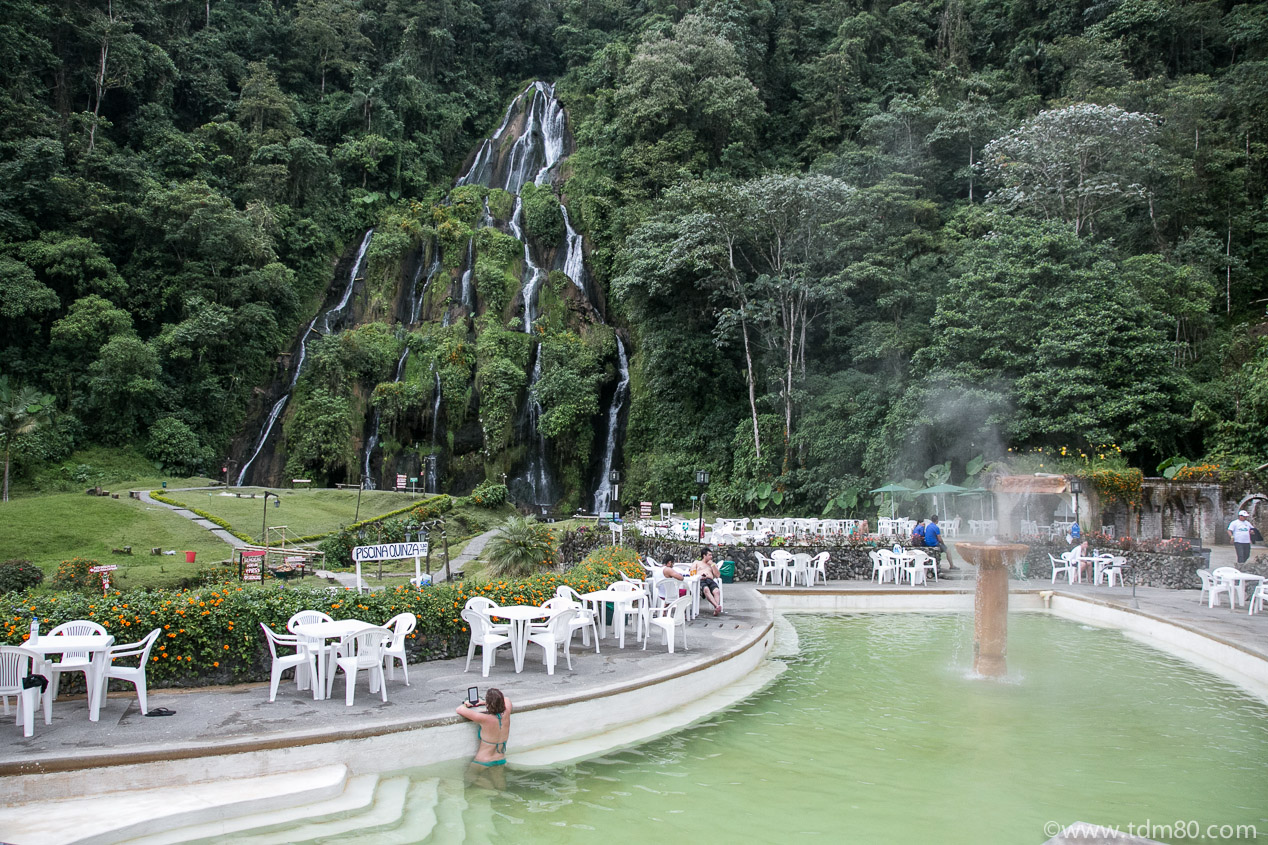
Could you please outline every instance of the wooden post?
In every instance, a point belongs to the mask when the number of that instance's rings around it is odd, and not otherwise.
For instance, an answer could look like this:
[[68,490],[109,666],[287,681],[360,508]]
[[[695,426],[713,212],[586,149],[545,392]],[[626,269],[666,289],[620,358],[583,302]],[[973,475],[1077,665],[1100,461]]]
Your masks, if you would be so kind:
[[443,571],[447,580],[453,577],[450,568],[450,562],[447,541],[447,536],[443,519],[441,521],[441,533],[444,555],[444,564]]

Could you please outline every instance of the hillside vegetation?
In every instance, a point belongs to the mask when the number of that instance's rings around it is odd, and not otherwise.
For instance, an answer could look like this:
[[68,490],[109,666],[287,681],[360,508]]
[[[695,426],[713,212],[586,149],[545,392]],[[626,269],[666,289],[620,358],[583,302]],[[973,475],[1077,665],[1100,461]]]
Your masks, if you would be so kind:
[[[248,453],[291,352],[330,293],[336,263],[376,228],[350,329],[311,341],[312,369],[285,414],[285,476],[356,482],[375,410],[387,421],[382,449],[448,455],[446,483],[461,492],[514,471],[521,458],[529,346],[515,319],[521,264],[505,193],[449,189],[528,81],[556,80],[574,148],[553,180],[523,193],[527,240],[559,242],[559,199],[588,244],[588,271],[607,324],[583,321],[564,278],[543,286],[543,426],[568,506],[583,505],[613,383],[614,326],[629,340],[630,400],[622,416],[624,501],[688,501],[697,467],[714,471],[713,503],[735,510],[778,495],[782,510],[818,512],[841,495],[945,463],[958,481],[976,459],[1043,447],[1117,456],[1148,471],[1175,455],[1245,470],[1268,461],[1268,261],[1268,4],[1230,0],[808,0],[662,3],[579,0],[205,2],[0,0],[0,446],[22,486],[87,446],[134,446],[166,474],[219,474],[227,455]],[[472,237],[479,316],[452,326],[438,316],[458,288],[433,289],[416,332],[397,324],[406,286],[438,243],[455,286]],[[438,384],[452,428],[440,442],[405,443],[408,421],[430,415]],[[499,225],[472,235],[482,205]],[[404,348],[417,353],[393,382]]]

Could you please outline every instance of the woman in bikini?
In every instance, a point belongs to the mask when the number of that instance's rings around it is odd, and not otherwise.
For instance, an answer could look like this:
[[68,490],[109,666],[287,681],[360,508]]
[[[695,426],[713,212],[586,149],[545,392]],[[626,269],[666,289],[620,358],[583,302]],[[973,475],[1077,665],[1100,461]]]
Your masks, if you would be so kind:
[[[455,709],[457,714],[477,724],[478,748],[469,770],[472,774],[472,781],[484,781],[483,775],[493,773],[489,770],[498,769],[506,765],[506,743],[509,736],[509,719],[512,708],[511,702],[496,688],[490,688],[486,694],[486,698],[472,706],[465,701]],[[482,705],[486,709],[482,711],[475,709]],[[497,784],[481,784],[501,788]]]

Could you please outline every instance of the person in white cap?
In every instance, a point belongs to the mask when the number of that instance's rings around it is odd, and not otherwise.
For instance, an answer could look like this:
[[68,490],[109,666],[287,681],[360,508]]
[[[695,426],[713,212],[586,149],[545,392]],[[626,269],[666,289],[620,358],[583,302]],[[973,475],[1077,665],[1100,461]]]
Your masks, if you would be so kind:
[[1252,523],[1248,519],[1249,513],[1245,510],[1240,510],[1237,518],[1228,525],[1228,533],[1236,551],[1238,565],[1245,564],[1250,556]]

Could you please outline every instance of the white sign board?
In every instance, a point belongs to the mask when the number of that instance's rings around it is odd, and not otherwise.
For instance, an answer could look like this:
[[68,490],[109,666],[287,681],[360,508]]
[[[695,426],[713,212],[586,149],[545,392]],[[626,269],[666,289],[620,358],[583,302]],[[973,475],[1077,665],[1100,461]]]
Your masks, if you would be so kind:
[[427,541],[390,543],[368,546],[353,547],[352,555],[354,562],[363,562],[383,560],[394,560],[427,555]]
[[395,560],[413,557],[415,562],[416,579],[421,576],[421,567],[420,558],[428,554],[428,544],[427,539],[419,541],[380,544],[371,546],[353,547],[352,552],[352,558],[356,566],[357,588],[358,592],[362,592],[361,564],[365,562],[384,560]]
[[407,476],[403,474],[398,474],[396,477],[396,487],[399,491],[405,489],[407,481]]

